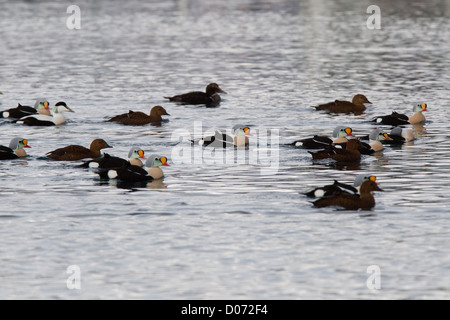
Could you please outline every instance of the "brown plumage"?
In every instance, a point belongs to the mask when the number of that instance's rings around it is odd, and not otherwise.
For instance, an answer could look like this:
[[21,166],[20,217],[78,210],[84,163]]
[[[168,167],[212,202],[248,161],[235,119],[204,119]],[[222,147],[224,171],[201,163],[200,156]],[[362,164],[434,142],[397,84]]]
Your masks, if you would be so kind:
[[359,150],[361,146],[361,141],[357,139],[350,139],[346,144],[346,148],[344,149],[333,147],[316,152],[307,151],[312,155],[313,159],[332,159],[339,162],[356,162],[360,161],[361,154]]
[[337,195],[325,196],[314,202],[314,206],[319,207],[336,206],[341,207],[348,210],[359,210],[357,209],[369,210],[375,206],[375,200],[372,194],[373,191],[384,191],[379,188],[376,182],[369,180],[363,182],[360,188],[360,195],[346,193],[342,193]]
[[91,158],[95,159],[96,158],[100,158],[101,154],[100,150],[107,148],[113,148],[107,144],[103,139],[95,139],[91,144],[89,149],[82,146],[76,145],[70,145],[66,147],[57,149],[53,151],[47,153],[46,156],[50,158],[55,160],[66,161],[74,161]]
[[317,106],[315,106],[316,110],[327,110],[331,112],[338,113],[342,113],[363,112],[366,108],[364,103],[372,104],[363,94],[358,94],[353,97],[352,102],[346,101],[335,100],[334,102],[331,102]]
[[106,122],[119,122],[125,125],[145,125],[147,124],[161,122],[163,115],[169,115],[165,109],[161,106],[154,106],[151,110],[149,115],[142,112],[135,112],[131,110],[127,113],[115,116]]

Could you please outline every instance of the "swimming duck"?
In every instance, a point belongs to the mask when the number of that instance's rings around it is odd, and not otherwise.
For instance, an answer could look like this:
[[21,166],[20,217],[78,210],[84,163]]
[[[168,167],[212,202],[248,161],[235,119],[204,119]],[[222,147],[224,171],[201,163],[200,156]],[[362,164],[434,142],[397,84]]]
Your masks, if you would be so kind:
[[379,188],[377,183],[371,180],[367,180],[362,183],[360,189],[360,195],[344,193],[339,194],[335,195],[325,196],[317,200],[313,203],[315,207],[319,207],[336,206],[341,207],[348,210],[357,210],[359,209],[368,210],[372,209],[375,205],[375,200],[372,193],[375,191],[384,191]]
[[394,140],[390,137],[390,135],[384,132],[380,129],[374,129],[369,135],[369,144],[372,149],[376,152],[381,151],[385,148],[384,147],[382,143],[384,141],[390,141]]
[[337,195],[342,193],[357,194],[359,190],[362,183],[367,180],[376,181],[376,177],[372,175],[366,174],[359,174],[354,181],[353,186],[343,183],[334,180],[334,183],[323,187],[316,188],[304,194],[307,195],[305,196],[319,198],[325,196]]
[[410,128],[406,128],[398,127],[399,126],[392,128],[389,134],[390,139],[392,140],[388,140],[382,141],[382,143],[392,145],[400,145],[406,143],[404,142],[409,142],[415,139],[415,137],[412,129]]
[[[169,166],[166,157],[161,157],[154,155],[148,158],[145,164],[145,168],[129,164],[125,165],[120,168],[117,168],[108,170],[107,175],[110,179],[118,179],[123,181],[132,182],[142,182],[147,181],[149,182],[157,179],[161,179],[164,175],[162,171],[158,166]],[[101,177],[102,177],[102,173],[99,173]]]
[[132,147],[128,154],[128,160],[119,157],[111,156],[105,153],[102,157],[92,160],[86,162],[81,165],[81,167],[88,168],[98,168],[103,169],[118,168],[123,166],[128,163],[138,166],[142,167],[143,165],[141,159],[146,159],[144,155],[145,152],[139,147]]
[[49,102],[45,99],[41,98],[36,100],[34,107],[24,106],[19,103],[17,107],[8,109],[0,112],[0,118],[13,118],[18,119],[30,115],[32,115],[37,113],[45,115],[50,115]]
[[170,97],[163,97],[171,101],[180,102],[187,104],[205,104],[218,103],[221,99],[219,93],[227,93],[221,89],[217,83],[211,83],[207,85],[205,92],[196,91],[183,94],[177,95]]
[[356,162],[360,161],[361,155],[359,149],[361,146],[361,141],[358,139],[350,139],[346,144],[345,149],[340,148],[332,146],[332,147],[316,152],[307,151],[312,155],[313,159],[332,159],[338,162]]
[[31,148],[28,144],[28,140],[21,138],[13,138],[10,142],[9,147],[4,146],[0,146],[0,160],[5,160],[21,158],[26,156],[27,155],[24,149],[25,148]]
[[380,116],[373,119],[370,121],[379,124],[397,126],[411,124],[415,124],[423,122],[426,120],[422,112],[428,111],[427,108],[427,104],[423,103],[422,104],[418,104],[413,107],[413,115],[409,117],[404,114],[400,114],[394,111],[393,111],[391,115]]
[[194,140],[191,140],[192,143],[198,145],[216,148],[236,147],[249,146],[249,141],[248,136],[253,136],[250,132],[250,128],[248,126],[240,125],[236,125],[233,127],[234,137],[232,137],[217,130],[215,131],[215,135]]
[[295,141],[291,144],[297,147],[301,147],[307,149],[320,149],[331,146],[337,143],[344,143],[348,141],[347,137],[353,137],[352,131],[351,127],[339,126],[334,129],[334,130],[332,135],[334,139],[331,139],[326,136],[322,136],[316,135],[312,138],[307,138]]
[[115,116],[106,122],[119,122],[125,125],[144,125],[152,123],[157,123],[162,121],[162,115],[169,115],[165,109],[161,106],[154,106],[151,110],[149,115],[142,112],[135,112],[131,110],[127,113]]
[[107,148],[113,148],[102,139],[95,139],[91,144],[89,149],[82,146],[76,145],[70,145],[66,147],[60,148],[53,151],[47,153],[46,156],[52,159],[62,161],[74,161],[91,158],[94,159],[101,157],[101,150]]
[[334,100],[336,101],[332,102],[313,107],[317,110],[326,110],[335,113],[344,113],[361,112],[365,110],[366,108],[364,104],[367,103],[372,104],[363,94],[357,94],[353,97],[352,102],[346,101]]
[[31,126],[55,126],[63,124],[66,122],[66,118],[64,117],[63,112],[75,112],[67,106],[65,102],[61,101],[56,103],[53,109],[53,115],[47,115],[39,114],[27,116],[19,119],[13,122],[20,124],[23,124]]

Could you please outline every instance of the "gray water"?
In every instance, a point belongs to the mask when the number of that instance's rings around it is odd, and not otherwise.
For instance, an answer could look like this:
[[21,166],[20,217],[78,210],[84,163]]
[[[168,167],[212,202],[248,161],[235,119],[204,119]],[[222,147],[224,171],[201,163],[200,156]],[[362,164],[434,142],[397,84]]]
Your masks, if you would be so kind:
[[[450,167],[448,93],[450,85],[449,52],[450,1],[381,1],[381,30],[367,28],[369,1],[237,1],[78,1],[74,3],[67,1],[0,1],[0,98],[2,111],[19,103],[32,105],[37,97],[46,97],[52,105],[62,99],[74,110],[65,126],[41,128],[25,127],[1,120],[1,145],[8,145],[12,136],[26,137],[32,147],[26,159],[0,162],[0,299],[450,299],[450,231],[449,205]],[[359,166],[339,168],[327,162],[313,162],[308,152],[285,145],[297,139],[321,133],[329,135],[337,124],[352,126],[355,136],[367,134],[374,128],[368,119],[395,111],[410,114],[414,103],[428,103],[427,122],[413,127],[417,140],[398,148],[388,147],[378,156],[364,156]],[[164,180],[144,186],[132,187],[100,180],[94,171],[75,167],[79,164],[46,160],[44,153],[71,144],[89,145],[94,138],[103,138],[114,147],[106,152],[124,158],[133,144],[142,147],[148,156],[154,152],[169,157]],[[366,212],[315,208],[302,193],[336,180],[349,183],[360,173],[374,174],[384,192],[375,193],[376,208]],[[229,130],[238,122],[250,126],[253,133],[249,150],[238,150],[229,161],[216,160],[224,154],[212,154],[190,146],[185,137],[197,137],[217,129]],[[178,105],[164,100],[164,96],[202,89],[210,82],[216,82],[227,92],[218,108]],[[171,114],[161,126],[127,127],[103,121],[108,117],[131,110],[148,112],[153,105],[162,105]],[[309,106],[338,99],[349,100],[356,93],[364,93],[372,103],[363,115],[332,115],[316,111]],[[81,29],[68,29],[68,5],[77,4],[81,11]],[[80,287],[70,286],[71,266],[77,266]],[[370,285],[374,275],[380,280],[380,287]]]

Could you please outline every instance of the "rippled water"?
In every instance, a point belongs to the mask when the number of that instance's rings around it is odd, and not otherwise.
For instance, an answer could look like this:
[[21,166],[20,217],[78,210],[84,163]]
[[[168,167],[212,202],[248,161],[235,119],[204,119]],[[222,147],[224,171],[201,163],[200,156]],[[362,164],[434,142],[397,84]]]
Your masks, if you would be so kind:
[[[127,1],[80,1],[81,29],[72,31],[66,27],[68,1],[0,1],[0,106],[3,110],[19,103],[31,105],[37,97],[46,96],[52,104],[62,100],[75,110],[66,125],[54,128],[23,127],[1,120],[1,144],[6,146],[13,135],[27,137],[32,148],[27,159],[0,162],[0,235],[0,298],[7,299],[444,299],[450,298],[449,217],[450,156],[448,98],[450,84],[449,55],[450,1],[401,1],[381,3],[381,30],[367,29],[369,1]],[[317,133],[330,134],[337,124],[351,125],[356,136],[367,134],[374,126],[366,120],[395,110],[409,114],[415,102],[428,103],[427,123],[413,127],[417,140],[398,148],[387,147],[379,156],[365,156],[357,168],[337,168],[326,162],[313,162],[307,152],[285,144]],[[141,146],[146,152],[167,155],[171,164],[163,181],[136,188],[99,180],[95,173],[70,163],[45,160],[45,152],[71,144],[89,145],[94,138],[103,138],[115,147],[107,152],[124,158],[132,145]],[[350,183],[361,172],[374,174],[384,191],[376,193],[376,207],[370,212],[341,211],[334,208],[316,209],[302,193],[336,179]],[[239,123],[250,125],[253,133],[249,151],[239,150],[234,154],[214,154],[191,148],[186,140],[219,129],[227,130]],[[228,93],[218,108],[178,105],[165,101],[164,96],[202,89],[210,82],[217,82]],[[163,105],[171,115],[161,126],[127,127],[102,121],[130,109],[148,112],[153,105]],[[363,115],[331,115],[313,110],[309,106],[337,99],[350,99],[356,93],[364,93],[373,103]],[[81,269],[81,290],[67,288],[67,267],[75,265]],[[376,265],[380,271],[381,289],[368,289],[368,267]]]

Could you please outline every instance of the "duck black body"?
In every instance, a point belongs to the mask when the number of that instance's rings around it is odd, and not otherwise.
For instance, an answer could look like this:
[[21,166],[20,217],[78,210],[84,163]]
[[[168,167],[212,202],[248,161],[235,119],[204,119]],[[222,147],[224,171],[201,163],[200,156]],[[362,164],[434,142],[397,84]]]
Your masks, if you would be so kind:
[[196,104],[215,105],[219,103],[221,99],[219,93],[227,93],[221,89],[218,84],[214,83],[210,83],[206,88],[205,92],[195,91],[170,97],[165,97],[165,98],[175,102],[180,102],[186,104]]
[[101,178],[105,178],[116,179],[129,182],[150,182],[154,180],[152,176],[149,175],[148,171],[141,167],[127,163],[119,168],[107,169],[100,170],[98,173]]

